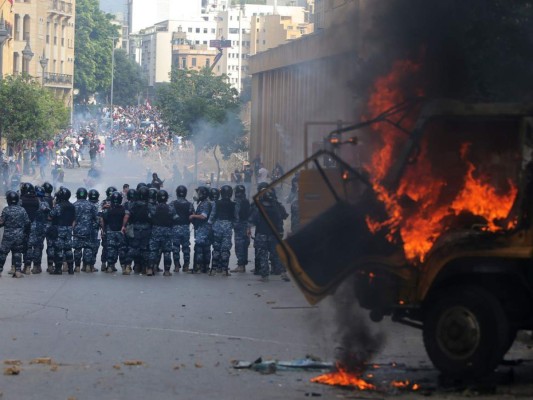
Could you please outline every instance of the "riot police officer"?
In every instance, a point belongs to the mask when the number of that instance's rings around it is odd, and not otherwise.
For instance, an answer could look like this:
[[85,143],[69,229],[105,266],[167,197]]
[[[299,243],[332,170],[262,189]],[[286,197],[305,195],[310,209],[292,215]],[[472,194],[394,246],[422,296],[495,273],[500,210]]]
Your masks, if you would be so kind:
[[[32,225],[35,219],[37,211],[39,210],[40,204],[39,200],[36,196],[35,190],[34,186],[30,183],[27,182],[22,184],[21,189],[20,204],[25,210],[29,218]],[[33,257],[34,249],[30,245],[29,241],[24,244],[23,259],[23,264],[24,266],[22,272],[27,275],[31,273],[32,255]],[[30,235],[31,237],[31,230]]]
[[190,216],[191,223],[193,223],[195,234],[194,259],[192,273],[196,273],[200,272],[207,273],[210,263],[211,230],[208,221],[209,216],[211,212],[212,205],[208,198],[209,192],[208,188],[204,186],[201,186],[196,189],[197,195],[197,206],[194,214]]
[[248,264],[248,250],[250,243],[250,238],[247,233],[248,229],[248,221],[250,214],[250,204],[246,197],[245,185],[237,185],[235,188],[235,194],[236,212],[238,217],[234,224],[234,231],[235,251],[237,259],[237,267],[230,272],[245,272],[246,265]]
[[[97,217],[97,221],[93,221],[93,225],[91,227],[92,248],[90,260],[88,260],[88,265],[85,269],[85,272],[93,272],[98,271],[95,267],[98,252],[100,245],[99,233],[100,231],[100,223]],[[88,201],[98,210],[99,199],[100,193],[95,189],[91,189],[88,193]],[[99,213],[96,215],[100,215]]]
[[172,248],[174,264],[174,273],[180,270],[180,247],[183,253],[183,272],[188,272],[190,265],[190,217],[194,212],[194,208],[191,202],[186,199],[187,193],[187,188],[181,185],[176,188],[176,193],[177,199],[172,202],[171,205],[176,211],[178,218],[173,226],[172,241]]
[[212,211],[209,217],[208,223],[212,226],[213,232],[213,242],[212,267],[210,271],[210,275],[215,275],[216,271],[213,267],[214,266],[223,272],[225,276],[230,276],[228,268],[229,264],[230,253],[232,245],[233,223],[237,220],[236,205],[231,199],[234,190],[228,185],[224,185],[220,190],[221,199],[215,201]]
[[94,241],[93,237],[95,224],[98,224],[98,209],[94,204],[87,200],[88,196],[88,190],[80,186],[76,192],[77,201],[74,203],[76,223],[73,229],[73,242],[74,254],[75,272],[80,272],[82,260],[83,262],[83,271],[87,271],[91,264],[93,259]]
[[107,250],[107,266],[106,271],[111,272],[116,271],[115,265],[117,261],[120,261],[123,275],[131,275],[131,266],[125,263],[126,253],[127,248],[126,246],[125,237],[122,231],[122,227],[124,223],[124,219],[126,214],[124,206],[122,205],[123,195],[116,191],[110,197],[111,207],[103,211],[101,222],[102,224],[102,231],[105,232],[105,239],[108,247]]
[[150,266],[147,271],[147,276],[151,276],[157,269],[162,254],[163,256],[164,272],[164,276],[171,276],[170,269],[172,262],[171,254],[172,250],[172,227],[178,218],[176,210],[167,203],[169,196],[166,190],[160,189],[157,194],[157,205],[154,210],[150,212],[150,217],[152,224],[152,232],[149,245],[150,251]]
[[13,275],[14,278],[19,278],[23,276],[21,271],[22,261],[22,253],[29,234],[30,226],[30,220],[25,210],[19,204],[19,195],[14,191],[7,191],[6,196],[7,206],[3,210],[0,217],[0,227],[4,227],[4,232],[0,246],[0,273],[2,272],[8,253],[12,251]]
[[62,265],[64,259],[67,265],[69,275],[74,274],[74,261],[72,249],[72,230],[75,220],[75,209],[73,204],[69,200],[72,194],[68,188],[61,187],[56,196],[57,203],[50,213],[50,218],[57,229],[57,237],[54,250],[55,255],[54,266],[54,270],[51,274],[58,275],[62,275]]

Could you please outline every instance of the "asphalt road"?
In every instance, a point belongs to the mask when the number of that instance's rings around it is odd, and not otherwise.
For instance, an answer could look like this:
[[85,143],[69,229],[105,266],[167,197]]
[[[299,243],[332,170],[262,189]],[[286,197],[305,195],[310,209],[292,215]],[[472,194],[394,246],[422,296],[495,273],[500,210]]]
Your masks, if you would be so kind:
[[[261,371],[232,368],[235,360],[252,362],[260,357],[264,360],[297,360],[309,355],[328,361],[334,361],[337,342],[333,301],[327,300],[314,307],[309,306],[293,283],[274,277],[267,283],[261,283],[252,273],[234,274],[230,277],[178,274],[168,277],[126,276],[100,273],[52,276],[45,273],[16,280],[4,273],[0,279],[0,320],[3,340],[0,349],[0,360],[4,374],[0,374],[1,399],[189,399],[271,399],[340,398],[351,399],[397,397],[412,398],[430,395],[434,398],[533,398],[533,357],[526,341],[516,342],[507,359],[524,359],[518,366],[504,366],[483,385],[467,386],[455,382],[444,385],[425,354],[420,331],[386,321],[378,324],[367,322],[375,333],[384,335],[382,348],[366,371],[379,390],[364,392],[320,385],[309,381],[318,372],[306,370],[292,371],[268,369]],[[421,385],[418,392],[390,388],[390,380],[406,380]],[[75,190],[85,170],[68,170],[65,184]],[[122,180],[113,183],[121,186]]]

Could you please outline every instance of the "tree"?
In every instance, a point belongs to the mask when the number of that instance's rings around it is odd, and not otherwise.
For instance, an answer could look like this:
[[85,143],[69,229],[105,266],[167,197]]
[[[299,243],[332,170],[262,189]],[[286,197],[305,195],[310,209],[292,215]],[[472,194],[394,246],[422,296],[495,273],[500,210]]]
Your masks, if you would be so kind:
[[141,68],[135,61],[128,57],[127,53],[121,49],[117,49],[115,52],[115,65],[114,88],[114,103],[123,106],[132,105],[136,105],[139,94],[141,93],[146,85],[146,81],[142,74]]
[[19,143],[25,140],[49,139],[61,129],[67,127],[69,120],[69,111],[61,101],[54,97],[52,92],[44,88],[36,81],[26,75],[8,76],[0,81],[0,134],[10,143]]
[[[208,68],[200,71],[176,69],[172,71],[170,84],[160,87],[157,93],[156,104],[161,112],[163,120],[169,127],[172,132],[177,133],[190,140],[195,144],[196,153],[200,150],[215,150],[219,147],[224,157],[228,158],[232,153],[245,150],[244,134],[245,136],[245,129],[239,116],[240,102],[237,90],[231,87],[225,76],[215,76]],[[220,165],[218,169],[220,174]]]
[[109,90],[111,83],[111,62],[113,43],[113,37],[118,37],[119,27],[112,23],[112,15],[100,11],[98,0],[78,0],[76,6],[75,52],[74,86],[79,90],[79,97],[83,102],[91,95]]

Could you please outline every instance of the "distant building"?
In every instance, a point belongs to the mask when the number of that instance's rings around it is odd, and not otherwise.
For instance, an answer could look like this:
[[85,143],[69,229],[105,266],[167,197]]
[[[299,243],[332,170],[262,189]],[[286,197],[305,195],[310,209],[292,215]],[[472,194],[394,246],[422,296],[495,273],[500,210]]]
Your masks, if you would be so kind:
[[185,69],[200,70],[204,68],[211,68],[218,52],[216,49],[210,48],[205,44],[196,44],[187,39],[187,33],[180,28],[178,28],[178,32],[173,32],[172,45],[172,69]]
[[232,41],[233,47],[224,52],[224,55],[214,71],[219,74],[227,74],[230,82],[237,90],[241,91],[243,80],[249,78],[248,57],[259,52],[275,47],[313,31],[313,26],[309,22],[309,12],[303,7],[272,6],[247,4],[242,7],[233,7],[228,10],[219,12],[217,16],[217,39],[226,39]]
[[13,31],[14,15],[11,4],[6,1],[0,4],[0,21],[6,29],[3,33],[7,35],[1,37],[0,40],[3,40],[3,44],[0,44],[0,80],[3,76],[12,74],[13,68],[13,47],[14,43],[13,38]]
[[215,39],[216,35],[216,23],[213,19],[195,18],[191,18],[186,20],[176,20],[164,21],[141,31],[138,36],[141,50],[140,63],[144,74],[147,79],[149,86],[153,88],[157,84],[170,81],[170,74],[172,65],[173,41],[173,32],[181,32],[186,33],[188,43],[198,49],[202,46],[208,47],[210,40]]
[[189,18],[198,18],[201,14],[201,0],[128,0],[128,24],[130,33],[137,33],[142,30],[161,22],[169,20],[181,20]]

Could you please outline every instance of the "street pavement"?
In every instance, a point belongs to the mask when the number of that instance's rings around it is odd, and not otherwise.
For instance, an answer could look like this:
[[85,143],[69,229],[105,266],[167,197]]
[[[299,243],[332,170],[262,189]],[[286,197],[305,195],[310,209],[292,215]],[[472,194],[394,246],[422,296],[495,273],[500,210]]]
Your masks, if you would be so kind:
[[[319,372],[306,370],[291,371],[267,369],[262,371],[232,368],[235,361],[297,360],[309,356],[333,363],[337,345],[333,300],[329,299],[313,307],[308,304],[293,282],[285,282],[275,276],[265,284],[250,272],[225,277],[176,273],[170,277],[159,275],[152,277],[101,273],[52,276],[45,273],[12,280],[4,271],[0,280],[0,320],[3,340],[0,352],[3,373],[0,377],[0,399],[207,399],[304,399],[308,398],[353,399],[399,397],[408,399],[430,395],[434,398],[533,398],[532,372],[533,364],[527,334],[512,349],[507,359],[522,359],[523,363],[516,366],[503,366],[500,373],[481,386],[466,386],[451,382],[445,388],[425,354],[420,331],[385,320],[377,324],[364,320],[376,334],[384,334],[383,346],[366,372],[375,375],[371,380],[379,389],[375,391],[363,392],[320,385],[309,381]],[[390,380],[405,380],[421,385],[418,392],[390,388]],[[75,190],[83,170],[67,171],[65,185]],[[123,181],[113,182],[119,188]]]

